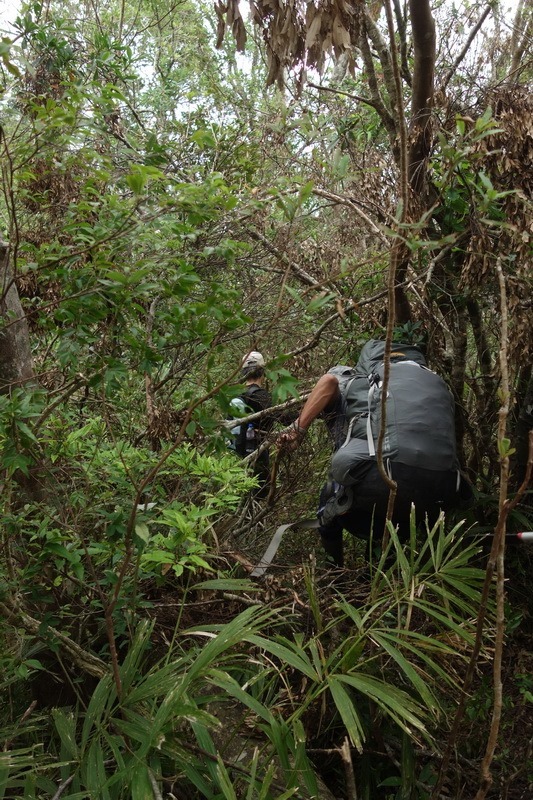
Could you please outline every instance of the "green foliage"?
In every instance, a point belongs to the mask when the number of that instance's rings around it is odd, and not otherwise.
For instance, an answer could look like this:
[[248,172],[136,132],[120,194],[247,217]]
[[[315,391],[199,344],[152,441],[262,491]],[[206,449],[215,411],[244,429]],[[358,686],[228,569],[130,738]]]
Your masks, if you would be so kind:
[[[159,457],[148,450],[134,447],[126,442],[106,442],[104,420],[94,419],[67,435],[52,422],[51,430],[60,431],[63,438],[49,439],[49,456],[56,472],[69,464],[68,498],[56,505],[26,504],[23,510],[25,535],[23,540],[19,537],[20,517],[14,512],[3,516],[3,525],[30,557],[18,578],[33,583],[32,592],[49,591],[51,585],[40,579],[53,565],[53,586],[59,587],[72,578],[83,585],[94,578],[95,572],[101,576],[101,587],[114,585],[114,566],[126,555],[132,535],[139,562],[138,581],[160,576],[171,568],[177,576],[185,569],[194,572],[201,568],[210,568],[205,558],[209,550],[211,520],[235,509],[252,482],[232,455],[206,456],[187,446],[174,450],[161,467],[151,501],[135,507],[136,486],[159,464]],[[166,486],[181,480],[184,491],[197,497],[197,502],[167,501],[165,497]],[[91,506],[86,503],[86,491],[91,494]],[[13,459],[8,455],[9,466]]]
[[[183,786],[195,787],[201,797],[234,797],[228,765],[217,755],[209,732],[222,724],[209,710],[210,702],[225,699],[211,688],[230,678],[223,669],[226,661],[232,667],[240,660],[238,651],[244,637],[266,623],[272,613],[256,607],[248,609],[222,628],[217,636],[205,645],[190,646],[181,657],[150,661],[150,635],[154,625],[146,622],[140,624],[120,669],[120,697],[111,675],[101,678],[83,712],[57,708],[51,713],[55,730],[54,748],[47,759],[36,756],[32,749],[10,751],[9,757],[5,753],[1,777],[3,790],[30,785],[46,790],[51,783],[43,774],[54,770],[65,789],[65,797],[70,800],[82,796],[104,797],[113,799],[151,796],[152,788],[168,777],[183,773]],[[282,800],[293,796],[295,789],[281,792],[273,789],[274,777],[271,767],[264,776],[256,752],[249,772],[237,767],[247,789],[247,797]],[[267,707],[256,704],[256,708],[275,724],[275,719]],[[299,761],[310,768],[300,748]],[[290,736],[286,725],[281,748]]]
[[425,334],[422,328],[422,323],[419,321],[415,322],[408,322],[402,325],[395,326],[393,333],[393,341],[398,342],[404,342],[418,345],[424,343],[425,339]]
[[[305,573],[305,621],[283,605],[287,587],[273,585],[260,601],[277,605],[235,610],[255,602],[257,586],[235,576],[223,547],[251,523],[241,502],[255,483],[227,448],[220,423],[236,393],[240,359],[250,345],[268,353],[267,377],[276,403],[292,397],[328,364],[350,354],[370,330],[382,335],[383,291],[396,194],[389,190],[395,162],[378,109],[353,97],[370,97],[364,77],[344,76],[341,93],[267,93],[260,41],[242,58],[228,40],[215,52],[217,19],[205,3],[71,4],[24,3],[11,36],[0,43],[3,74],[1,156],[4,180],[0,216],[34,354],[35,381],[0,394],[1,599],[6,605],[2,687],[9,695],[0,708],[12,722],[1,733],[0,796],[51,797],[61,797],[152,798],[174,779],[189,797],[268,800],[319,794],[317,771],[307,755],[313,735],[334,748],[348,736],[359,764],[369,763],[374,729],[401,748],[397,771],[385,759],[362,790],[370,798],[379,783],[401,797],[423,797],[434,776],[430,765],[416,763],[417,744],[432,741],[458,688],[450,663],[460,662],[471,647],[482,573],[469,565],[475,550],[441,524],[405,553],[392,534],[389,549],[396,566],[373,569],[369,595],[356,604],[339,594],[328,608],[310,570]],[[439,203],[400,230],[417,268],[410,273],[437,350],[447,348],[460,326],[454,314],[468,308],[477,287],[459,268],[473,231],[510,231],[506,205],[516,196],[487,161],[486,149],[502,131],[489,108],[475,119],[459,113],[455,130],[443,129],[429,166]],[[285,469],[277,487],[283,503],[253,510],[266,525],[310,495],[326,449],[310,454],[300,486]],[[226,716],[212,711],[221,698],[240,709],[239,734],[248,727],[262,739],[246,761],[227,758],[216,737]],[[72,697],[45,716],[25,718],[32,691],[42,677],[72,690]],[[478,393],[477,359],[488,351],[476,332],[467,338],[468,362],[476,365],[467,392]],[[419,321],[398,326],[394,336],[417,343],[427,326]],[[88,655],[97,658],[98,685],[93,689],[86,675]],[[435,261],[434,279],[421,288],[425,265]],[[501,460],[514,453],[507,437],[498,443]],[[528,703],[531,688],[522,679],[518,690]],[[508,265],[518,271],[520,260],[511,248]],[[446,301],[435,310],[431,304],[441,291]],[[525,292],[510,306],[520,310]],[[1,335],[15,328],[9,317]]]
[[467,125],[465,119],[458,116],[456,120],[457,136],[455,142],[440,134],[440,159],[435,164],[435,186],[440,189],[443,207],[441,217],[445,232],[463,232],[468,224],[468,218],[474,206],[482,222],[491,225],[504,223],[505,219],[501,202],[512,191],[499,191],[495,189],[489,176],[475,163],[481,161],[484,154],[482,149],[477,149],[481,142],[502,132],[493,119],[492,110],[489,106],[482,115],[476,119],[473,125]]
[[511,446],[511,442],[508,438],[504,437],[498,441],[498,448],[500,456],[502,460],[509,457],[515,453],[516,449]]
[[302,206],[306,205],[311,198],[313,186],[311,182],[307,182],[306,184],[298,188],[296,195],[293,197],[287,193],[284,193],[277,188],[273,189],[272,192],[276,199],[276,203],[281,210],[284,216],[288,222],[293,222],[296,216],[297,212],[301,210]]
[[5,470],[9,479],[17,469],[27,476],[33,460],[38,439],[30,426],[42,413],[45,402],[45,396],[41,391],[27,392],[21,389],[16,389],[9,395],[0,395],[0,469]]
[[[457,689],[457,683],[445,662],[457,652],[449,641],[456,639],[467,647],[473,644],[475,618],[484,575],[482,570],[468,566],[478,549],[474,543],[466,545],[458,526],[447,533],[442,519],[427,535],[419,548],[412,547],[407,557],[392,527],[390,546],[396,554],[395,565],[385,572],[381,570],[389,551],[384,552],[380,564],[374,573],[369,600],[359,609],[339,597],[334,618],[326,625],[319,623],[317,633],[306,642],[294,634],[276,634],[270,638],[255,634],[245,635],[245,639],[277,663],[290,683],[296,674],[305,682],[306,690],[291,706],[290,720],[301,720],[312,705],[321,702],[324,695],[329,695],[354,747],[362,752],[368,735],[370,705],[375,705],[384,717],[412,738],[421,735],[430,741],[432,727],[442,714],[438,685]],[[414,613],[426,619],[426,629],[422,632],[410,629]],[[244,695],[225,681],[220,688],[246,702]],[[340,626],[344,629],[341,642],[330,646],[336,639],[332,633]],[[414,518],[411,537],[416,538]],[[307,582],[310,592],[314,591],[312,582]],[[319,604],[316,598],[312,606],[318,610]],[[206,628],[217,632],[218,626]]]

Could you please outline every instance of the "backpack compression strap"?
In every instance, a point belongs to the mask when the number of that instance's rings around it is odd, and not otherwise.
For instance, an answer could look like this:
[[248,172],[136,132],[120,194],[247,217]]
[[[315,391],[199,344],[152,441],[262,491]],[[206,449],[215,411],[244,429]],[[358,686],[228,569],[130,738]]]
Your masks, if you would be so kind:
[[367,428],[367,437],[369,454],[370,458],[375,456],[375,448],[371,420],[372,403],[374,394],[379,381],[375,375],[370,375],[368,378],[370,382],[370,387],[368,393],[368,405]]

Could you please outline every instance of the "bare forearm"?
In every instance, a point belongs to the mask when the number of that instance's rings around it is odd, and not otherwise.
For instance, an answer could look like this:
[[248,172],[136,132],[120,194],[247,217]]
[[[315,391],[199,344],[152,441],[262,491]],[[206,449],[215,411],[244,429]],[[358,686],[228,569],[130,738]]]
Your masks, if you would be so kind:
[[310,425],[323,410],[335,400],[339,392],[339,386],[337,378],[333,375],[327,374],[321,377],[311,392],[300,413],[297,423],[302,428],[307,429]]
[[311,392],[302,409],[297,420],[294,422],[292,427],[280,435],[278,442],[278,446],[292,451],[296,448],[310,425],[320,413],[324,411],[339,395],[339,386],[337,378],[333,375],[329,373],[321,377]]

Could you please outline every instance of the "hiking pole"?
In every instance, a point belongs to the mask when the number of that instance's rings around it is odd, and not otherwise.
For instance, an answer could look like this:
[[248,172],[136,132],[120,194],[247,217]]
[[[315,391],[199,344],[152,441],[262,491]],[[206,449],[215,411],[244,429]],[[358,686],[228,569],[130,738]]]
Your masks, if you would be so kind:
[[520,532],[512,534],[506,534],[506,536],[517,537],[520,541],[529,543],[533,543],[533,531],[523,531],[525,532]]
[[[506,533],[505,536],[507,538],[518,538],[522,542],[529,543],[533,543],[533,531],[525,531],[521,532],[511,533]],[[492,532],[490,533],[479,534],[475,533],[470,533],[466,534],[468,537],[483,538],[493,535]]]

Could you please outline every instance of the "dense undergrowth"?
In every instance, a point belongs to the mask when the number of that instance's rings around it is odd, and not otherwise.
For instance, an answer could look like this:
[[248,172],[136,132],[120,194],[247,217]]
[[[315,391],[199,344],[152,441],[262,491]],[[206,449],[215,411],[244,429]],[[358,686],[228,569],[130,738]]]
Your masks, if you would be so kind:
[[[484,571],[479,541],[460,524],[441,523],[422,536],[413,529],[410,545],[404,552],[393,535],[389,545],[395,563],[385,569],[385,556],[369,570],[355,552],[341,576],[328,572],[314,541],[294,538],[262,581],[248,579],[249,563],[270,537],[256,522],[259,506],[242,499],[251,484],[233,455],[202,456],[189,446],[175,449],[161,471],[161,489],[177,499],[167,502],[155,492],[137,510],[134,529],[128,534],[127,487],[154,461],[155,454],[119,444],[104,446],[97,421],[67,439],[51,462],[66,476],[60,459],[70,458],[63,503],[29,504],[5,518],[10,564],[2,589],[3,628],[1,789],[5,798],[232,798],[345,797],[351,773],[360,798],[429,798],[472,648]],[[461,745],[453,797],[472,781],[473,736]],[[467,720],[479,722],[491,701],[483,677],[468,704]],[[491,657],[491,610],[479,662],[480,677],[488,670]],[[528,702],[527,672],[516,683],[517,709]],[[188,506],[178,500],[185,480],[195,482]],[[92,505],[76,501],[81,486],[92,485]],[[515,607],[514,625],[518,631],[522,622]],[[231,536],[239,519],[242,533]],[[265,519],[276,519],[271,508]]]
[[[235,3],[219,4],[217,19],[203,2],[25,3],[0,43],[0,164],[3,178],[0,199],[0,800],[278,800],[315,797],[321,800],[468,800],[474,796],[495,710],[502,714],[489,799],[522,800],[532,795],[531,552],[510,537],[506,564],[501,553],[499,608],[492,574],[484,584],[493,532],[533,529],[530,493],[506,515],[528,468],[528,431],[532,428],[531,221],[533,109],[527,85],[532,12],[521,2],[513,25],[504,25],[499,3],[468,2],[468,20],[450,3],[395,3],[392,40],[380,3],[355,3],[335,28],[362,63],[327,56],[320,87],[272,63],[260,36],[249,37],[246,57],[223,35],[226,24],[242,43],[243,23]],[[354,364],[364,340],[390,335],[423,345],[431,367],[445,378],[455,398],[460,464],[476,488],[475,505],[466,520],[442,519],[432,532],[414,531],[404,552],[391,534],[389,558],[366,565],[356,543],[347,542],[348,569],[339,576],[328,570],[314,533],[288,533],[264,579],[249,576],[277,525],[312,515],[331,451],[317,423],[294,457],[272,455],[277,480],[269,502],[250,502],[253,481],[227,447],[228,414],[244,353],[262,350],[274,403],[299,402],[320,375],[336,363]],[[420,66],[408,9],[433,11],[442,46],[433,55],[435,81],[414,99],[412,79],[434,74]],[[277,10],[316,26],[338,3],[279,3]],[[423,129],[408,114],[430,93]],[[393,310],[391,288],[402,292],[411,316]],[[503,694],[497,707],[498,662],[503,629]],[[324,62],[328,41],[311,52],[311,63]],[[478,627],[484,587],[488,589],[484,625]],[[269,86],[276,75],[290,83],[278,91]],[[299,22],[303,48],[315,47]],[[268,42],[270,11],[260,21]]]

